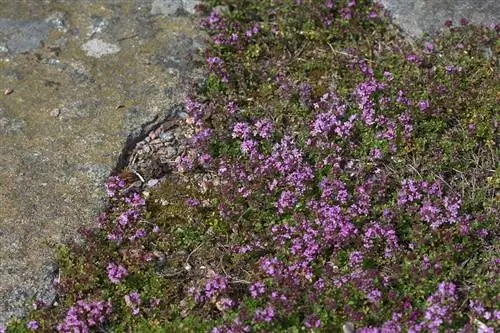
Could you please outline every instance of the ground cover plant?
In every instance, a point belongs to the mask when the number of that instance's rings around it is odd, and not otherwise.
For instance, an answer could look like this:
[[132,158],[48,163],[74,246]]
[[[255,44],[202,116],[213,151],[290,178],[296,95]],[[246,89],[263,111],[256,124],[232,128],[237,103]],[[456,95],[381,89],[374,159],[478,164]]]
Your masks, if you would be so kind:
[[207,78],[186,103],[187,125],[193,132],[190,148],[178,160],[178,169],[157,189],[138,194],[130,190],[126,179],[116,174],[105,184],[111,203],[100,217],[98,230],[82,230],[86,242],[60,248],[59,305],[50,307],[35,301],[34,309],[26,319],[12,323],[6,332],[48,331],[67,332],[370,332],[494,332],[500,325],[498,286],[498,191],[500,174],[497,163],[498,107],[498,27],[472,27],[463,19],[457,27],[447,22],[448,27],[439,38],[410,42],[401,37],[380,6],[367,1],[274,1],[210,0],[200,9],[207,14],[201,24],[212,39],[206,51]]

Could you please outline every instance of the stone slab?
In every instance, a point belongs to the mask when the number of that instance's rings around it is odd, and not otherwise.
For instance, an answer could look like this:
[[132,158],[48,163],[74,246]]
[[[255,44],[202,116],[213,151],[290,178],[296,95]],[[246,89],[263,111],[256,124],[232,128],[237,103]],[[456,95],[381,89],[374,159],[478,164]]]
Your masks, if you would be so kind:
[[143,124],[162,118],[183,102],[191,83],[203,77],[196,70],[197,53],[205,42],[203,36],[187,10],[173,13],[152,13],[153,0],[129,0],[119,1],[97,0],[27,0],[23,1],[3,1],[0,8],[0,325],[4,325],[9,318],[22,315],[32,299],[37,298],[50,303],[55,297],[52,283],[57,274],[54,258],[55,244],[76,239],[78,227],[95,226],[95,218],[105,199],[103,183],[116,164],[124,144],[130,136],[140,132]]
[[436,35],[443,28],[445,21],[451,20],[454,25],[459,25],[462,18],[466,18],[470,23],[488,25],[500,23],[500,1],[496,0],[395,0],[377,0],[390,12],[395,24],[399,26],[410,36],[414,38],[419,37],[426,33],[430,35]]

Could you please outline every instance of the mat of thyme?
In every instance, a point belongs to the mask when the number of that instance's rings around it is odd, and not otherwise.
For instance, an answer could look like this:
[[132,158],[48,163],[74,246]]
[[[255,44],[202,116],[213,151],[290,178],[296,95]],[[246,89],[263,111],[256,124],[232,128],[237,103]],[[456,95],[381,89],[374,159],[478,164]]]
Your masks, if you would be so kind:
[[498,166],[499,26],[480,27],[469,25],[465,18],[453,25],[447,21],[439,38],[410,41],[403,38],[380,6],[364,0],[334,1],[277,1],[209,0],[200,9],[205,13],[200,25],[212,38],[206,51],[206,80],[194,87],[185,107],[189,115],[185,125],[191,129],[190,148],[178,159],[177,167],[159,187],[138,194],[128,189],[129,181],[114,174],[106,184],[110,204],[100,217],[98,229],[81,231],[86,241],[59,248],[60,276],[56,283],[59,295],[56,306],[35,302],[27,318],[13,322],[5,332],[349,332],[498,332],[500,328],[499,290],[498,197],[500,170]]

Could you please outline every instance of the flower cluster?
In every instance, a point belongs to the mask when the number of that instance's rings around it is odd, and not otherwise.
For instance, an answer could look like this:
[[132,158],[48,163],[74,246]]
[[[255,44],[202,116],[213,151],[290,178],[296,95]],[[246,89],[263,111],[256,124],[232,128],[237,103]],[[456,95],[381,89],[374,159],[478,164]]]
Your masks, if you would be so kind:
[[[305,329],[321,329],[327,315],[318,313],[306,304],[335,309],[344,320],[359,322],[380,322],[383,326],[359,328],[364,332],[400,332],[406,330],[432,330],[452,325],[456,309],[453,284],[440,282],[446,280],[451,254],[442,259],[422,253],[418,247],[430,243],[442,249],[448,244],[438,241],[469,237],[474,218],[466,212],[465,199],[448,184],[438,168],[424,177],[408,171],[399,162],[431,148],[436,160],[447,146],[436,146],[418,136],[427,131],[440,141],[452,120],[436,122],[443,115],[439,105],[444,99],[444,93],[457,88],[458,84],[425,85],[406,80],[399,75],[398,68],[380,66],[352,48],[342,50],[346,76],[352,77],[349,86],[321,89],[299,71],[262,61],[265,68],[258,82],[266,94],[272,94],[278,101],[267,106],[233,98],[251,87],[237,84],[245,72],[237,70],[257,50],[261,51],[284,33],[283,25],[276,18],[281,10],[269,4],[270,22],[243,21],[235,23],[228,17],[217,16],[217,23],[209,26],[215,46],[207,67],[217,74],[219,63],[234,70],[221,80],[236,92],[220,91],[221,104],[191,100],[197,107],[191,111],[199,136],[211,129],[210,136],[193,142],[193,154],[180,163],[180,171],[192,170],[192,165],[201,165],[217,174],[217,181],[210,186],[217,198],[220,217],[227,221],[229,229],[248,233],[234,249],[258,268],[250,282],[247,295],[258,305],[250,310],[241,301],[233,308],[240,313],[236,323],[227,322],[213,332],[244,331],[245,324],[271,328],[283,312],[291,311],[299,316]],[[355,1],[326,1],[291,20],[300,26],[301,35],[296,39],[314,41],[319,35],[309,34],[308,27],[301,19],[322,23],[324,27],[342,29],[342,23],[356,24],[360,14],[368,26],[379,17],[377,5],[358,13],[358,7],[367,9]],[[400,65],[411,72],[427,71],[427,62],[437,56],[443,45],[427,41],[420,50],[390,49],[398,54]],[[425,285],[427,295],[438,285],[438,292],[428,297],[426,310],[421,308],[411,292],[393,292],[401,282],[401,271],[411,271],[404,280],[415,288]],[[214,280],[203,288],[190,289],[197,303],[230,291],[232,285],[224,285],[221,292]],[[423,78],[442,72],[449,79],[463,65],[451,67],[441,62],[438,70],[424,72]],[[217,113],[221,114],[215,127],[202,119]],[[303,0],[288,4],[297,9],[307,5]],[[209,155],[209,163],[199,163],[200,154]],[[374,316],[384,308],[386,321]],[[433,283],[424,283],[423,278],[434,274]],[[454,244],[461,257],[465,252],[461,245]],[[487,235],[487,230],[478,229],[476,234]],[[265,38],[268,44],[259,44],[259,38]],[[429,242],[430,234],[440,240]]]
[[126,302],[127,307],[131,308],[132,314],[135,316],[139,315],[141,302],[142,303],[140,294],[138,292],[134,291],[124,296],[125,304]]
[[[495,278],[499,273],[495,239],[497,223],[495,163],[497,120],[493,105],[497,105],[495,65],[498,28],[450,28],[439,38],[410,44],[389,31],[381,6],[365,0],[270,1],[214,0],[200,7],[208,15],[201,24],[213,41],[205,52],[207,77],[186,100],[186,122],[192,134],[172,176],[182,180],[141,196],[116,175],[105,183],[110,205],[100,216],[98,233],[87,232],[86,254],[80,246],[67,256],[78,272],[62,277],[58,287],[72,292],[70,299],[111,297],[109,302],[78,302],[71,307],[58,331],[88,331],[106,323],[111,331],[123,316],[132,330],[150,320],[175,332],[182,326],[194,331],[230,332],[321,331],[372,332],[494,332],[500,327]],[[30,330],[46,329],[47,323],[35,317],[25,323]],[[111,316],[111,303],[121,312]],[[106,290],[94,290],[98,284]]]
[[105,185],[106,191],[108,196],[111,197],[115,196],[117,191],[124,188],[125,186],[125,182],[121,177],[117,176],[111,176],[107,181]]
[[416,181],[412,179],[402,179],[401,188],[398,193],[397,203],[400,208],[404,206],[407,212],[415,212],[420,220],[427,223],[434,229],[446,224],[454,224],[467,219],[465,216],[461,216],[460,212],[461,204],[461,199],[458,197],[452,197],[444,195],[442,189],[443,185],[440,181],[436,181],[431,184],[426,181]]
[[87,332],[101,324],[104,324],[107,320],[108,316],[112,313],[112,304],[108,301],[94,301],[78,300],[76,304],[69,309],[63,322],[57,326],[57,331],[66,333],[75,332]]
[[121,280],[128,275],[128,271],[125,267],[121,265],[117,265],[116,263],[112,262],[110,262],[107,267],[107,271],[108,277],[112,283],[116,284],[120,283]]

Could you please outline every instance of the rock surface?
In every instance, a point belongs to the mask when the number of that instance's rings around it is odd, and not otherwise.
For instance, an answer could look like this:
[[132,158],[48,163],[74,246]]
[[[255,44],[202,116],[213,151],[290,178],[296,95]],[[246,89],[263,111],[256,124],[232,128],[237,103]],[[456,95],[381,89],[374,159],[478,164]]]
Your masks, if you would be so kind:
[[[168,1],[138,0],[116,1],[99,0],[63,1],[54,0],[4,1],[0,7],[0,87],[4,93],[0,94],[0,326],[10,318],[22,315],[35,297],[49,303],[54,300],[55,294],[51,286],[58,270],[53,261],[55,244],[76,238],[79,227],[92,225],[104,199],[103,182],[115,166],[125,141],[143,131],[143,124],[158,122],[182,103],[192,82],[201,79],[201,73],[196,72],[198,50],[202,48],[204,37],[193,21],[194,1]],[[175,9],[166,12],[162,6]]]
[[426,33],[431,35],[435,35],[440,31],[447,20],[451,20],[454,25],[459,25],[462,18],[466,18],[470,23],[487,25],[500,23],[500,1],[496,0],[401,0],[376,0],[380,3],[390,12],[394,22],[403,29],[406,34],[414,38],[419,37]]

